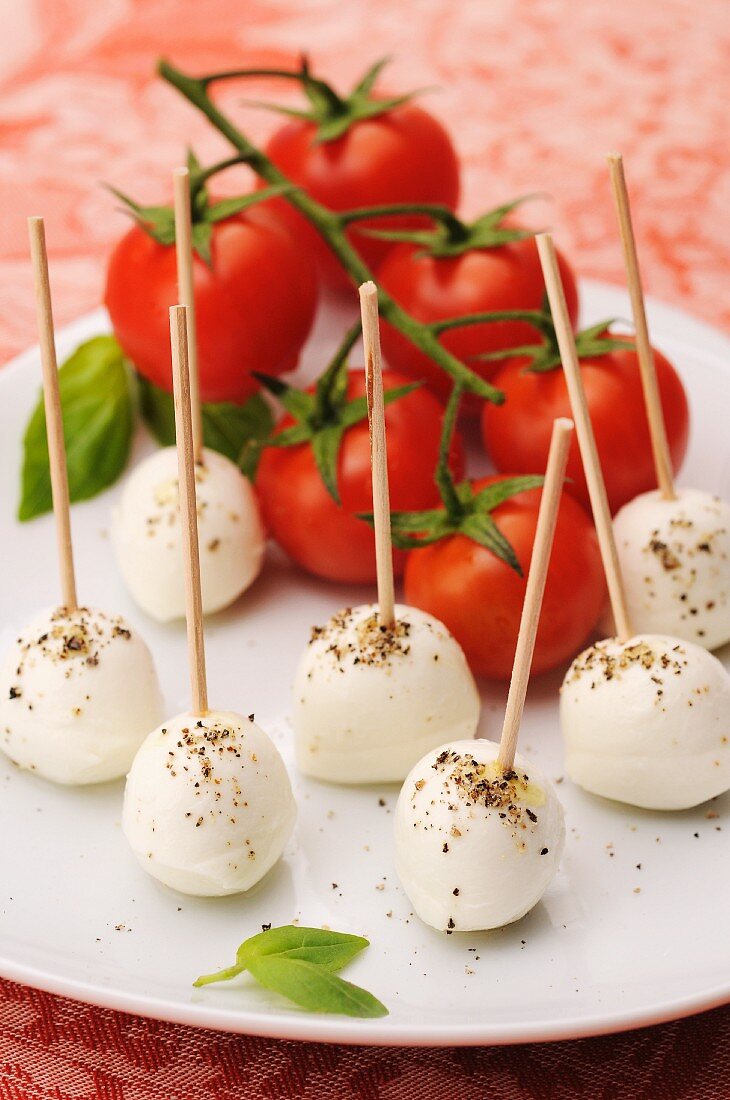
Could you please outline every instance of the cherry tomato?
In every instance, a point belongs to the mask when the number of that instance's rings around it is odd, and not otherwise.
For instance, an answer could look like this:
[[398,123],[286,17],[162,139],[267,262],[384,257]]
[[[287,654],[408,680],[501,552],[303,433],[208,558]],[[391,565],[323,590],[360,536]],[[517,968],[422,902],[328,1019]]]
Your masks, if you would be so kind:
[[[356,515],[372,511],[369,429],[366,419],[347,429],[341,443],[338,465],[338,486],[342,504],[338,506],[326,489],[315,463],[310,443],[281,448],[265,448],[258,469],[256,484],[266,525],[274,538],[293,560],[308,571],[329,580],[356,583],[373,583],[376,577],[373,529]],[[390,503],[393,510],[420,510],[437,506],[439,499],[434,481],[444,409],[431,394],[420,388],[389,404],[385,411],[387,439]],[[351,371],[348,377],[348,400],[365,395],[365,371]],[[463,466],[461,442],[455,441],[450,465],[456,478],[460,476]],[[391,371],[383,371],[383,383],[386,391],[409,381]],[[394,569],[399,576],[403,566],[406,552],[394,551]],[[278,430],[290,427],[293,421],[286,416]]]
[[[266,147],[267,154],[286,176],[331,210],[340,211],[359,207],[407,202],[444,204],[452,208],[457,204],[459,195],[459,168],[452,142],[441,124],[428,112],[412,103],[405,103],[377,116],[353,123],[344,135],[332,141],[316,142],[317,127],[312,121],[296,120],[288,123],[275,132]],[[352,289],[351,281],[317,231],[283,199],[276,199],[277,212],[307,248],[316,255],[323,281],[332,290]],[[350,229],[348,235],[367,265],[373,270],[394,244],[363,235],[361,228],[414,228],[427,223],[416,215],[363,221]]]
[[[294,368],[313,321],[316,307],[316,280],[312,260],[270,210],[257,206],[212,226],[210,267],[195,253],[193,262],[201,400],[242,403],[260,388],[250,371],[277,375]],[[178,302],[175,247],[160,244],[139,226],[132,227],[117,244],[109,261],[105,298],[115,334],[124,351],[142,375],[167,391],[172,389],[168,307]]]
[[[524,573],[522,577],[495,554],[463,535],[457,534],[410,553],[405,570],[405,601],[430,613],[444,623],[460,643],[475,674],[497,679],[510,678],[537,521],[541,490],[535,489],[514,495],[491,511],[493,518],[514,549]],[[581,649],[599,618],[605,601],[605,584],[597,538],[588,514],[567,492],[562,495],[532,667],[533,673],[545,672],[568,660]],[[476,491],[503,478],[493,477],[475,482]]]
[[[406,311],[420,321],[432,322],[473,313],[519,309],[540,310],[543,301],[544,283],[534,237],[509,242],[498,247],[472,249],[454,257],[430,255],[428,251],[403,242],[389,254],[378,271],[378,281]],[[475,359],[477,355],[536,342],[536,330],[523,321],[503,321],[454,329],[443,333],[441,340],[445,347],[482,377],[491,379],[501,364]],[[452,385],[450,377],[392,326],[383,323],[381,336],[384,357],[392,368],[423,380],[442,400],[447,398]],[[575,323],[578,312],[578,296],[574,275],[565,258],[559,255],[559,264],[571,320]],[[474,395],[466,395],[463,407],[466,412],[476,413],[482,404]]]
[[[581,372],[612,513],[637,495],[657,486],[637,355],[633,348],[611,350],[602,356],[581,359]],[[498,469],[522,473],[544,468],[554,418],[572,415],[564,375],[560,368],[540,374],[526,370],[524,362],[505,366],[491,381],[507,394],[505,403],[499,408],[485,404],[482,415],[482,433],[485,445]],[[682,383],[674,368],[662,354],[655,351],[655,362],[670,451],[675,472],[681,466],[688,442],[689,418],[687,399]],[[589,499],[577,442],[573,439],[567,465],[568,490],[589,507]]]

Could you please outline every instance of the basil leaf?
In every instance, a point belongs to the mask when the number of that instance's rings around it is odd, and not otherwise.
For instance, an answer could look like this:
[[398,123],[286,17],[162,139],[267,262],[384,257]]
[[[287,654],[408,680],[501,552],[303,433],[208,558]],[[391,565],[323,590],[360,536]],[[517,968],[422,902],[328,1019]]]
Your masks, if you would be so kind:
[[285,997],[308,1011],[364,1018],[375,1018],[387,1015],[388,1011],[380,1001],[367,991],[346,981],[327,970],[311,962],[273,955],[251,957],[248,962],[248,970],[260,985]]
[[334,974],[368,946],[368,940],[363,937],[315,928],[299,927],[290,925],[264,931],[244,941],[238,949],[235,964],[215,973],[199,977],[193,984],[197,987],[231,979],[247,970],[259,984],[286,997],[294,1003],[310,1011],[371,1018],[387,1015],[387,1008],[369,992],[339,978]]
[[[268,405],[261,395],[256,394],[243,405],[236,405],[232,403],[204,403],[202,407],[203,439],[206,446],[225,455],[239,466],[247,477],[252,478],[255,472],[261,445],[273,428],[273,415]],[[175,444],[174,402],[173,396],[140,376],[138,380],[141,412],[150,429],[159,442],[167,447]]]
[[[129,369],[119,345],[112,336],[99,336],[81,345],[59,369],[59,382],[64,428],[70,499],[76,502],[93,497],[114,482],[125,466],[129,455],[134,425],[134,402]],[[20,503],[18,509],[18,520],[25,521],[52,510],[52,500],[44,405],[41,396],[29,420],[24,437]]]
[[255,956],[276,954],[282,956],[303,959],[332,971],[339,970],[370,944],[365,937],[317,928],[302,927],[290,925],[267,930],[250,938],[241,945],[237,954],[237,961]]
[[194,985],[199,986],[233,978],[246,969],[250,958],[276,954],[280,957],[302,959],[330,971],[339,970],[370,944],[364,937],[322,929],[294,926],[290,925],[264,931],[243,942],[238,949],[235,964],[218,972],[198,978]]

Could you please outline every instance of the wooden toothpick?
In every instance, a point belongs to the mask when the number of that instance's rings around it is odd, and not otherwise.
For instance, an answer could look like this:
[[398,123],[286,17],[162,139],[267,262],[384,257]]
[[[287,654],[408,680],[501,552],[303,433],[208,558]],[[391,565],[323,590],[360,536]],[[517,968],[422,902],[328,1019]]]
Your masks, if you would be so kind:
[[500,744],[498,763],[501,770],[506,773],[513,769],[518,738],[524,707],[550,557],[558,514],[569,448],[574,424],[569,418],[559,418],[554,421],[532,552]]
[[71,533],[69,495],[66,458],[49,278],[44,223],[42,217],[29,217],[28,222],[31,255],[33,270],[43,383],[43,389],[53,506],[55,521],[61,584],[62,604],[70,611],[77,609],[77,598]]
[[188,361],[189,365],[193,443],[195,462],[201,462],[203,442],[202,418],[199,388],[199,378],[196,319],[194,293],[190,179],[189,168],[184,167],[173,170],[174,211],[178,292],[179,302],[187,308]]
[[627,641],[633,634],[630,624],[624,587],[621,575],[608,500],[580,370],[573,331],[570,322],[553,241],[549,234],[540,233],[536,239],[570,401],[595,523],[617,633],[620,641]]
[[188,359],[186,306],[170,307],[170,321],[178,472],[184,567],[187,637],[193,708],[193,714],[204,716],[208,711],[199,552],[194,452],[193,447],[189,363]]
[[676,499],[671,458],[658,384],[653,350],[650,343],[643,291],[623,162],[621,154],[612,154],[607,158],[614,200],[617,212],[634,325],[636,346],[658,487],[663,498],[669,500]]
[[370,280],[359,288],[366,370],[366,389],[370,436],[377,583],[380,624],[391,628],[395,623],[394,605],[394,591],[386,440],[377,291],[375,284]]

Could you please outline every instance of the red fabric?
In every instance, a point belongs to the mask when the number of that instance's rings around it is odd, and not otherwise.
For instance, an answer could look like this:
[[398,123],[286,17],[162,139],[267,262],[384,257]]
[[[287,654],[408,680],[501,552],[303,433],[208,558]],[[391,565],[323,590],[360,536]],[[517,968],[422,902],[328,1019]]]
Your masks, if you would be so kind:
[[7,982],[0,982],[0,1100],[351,1100],[580,1100],[724,1100],[730,1096],[730,1009],[722,1009],[683,1021],[618,1036],[522,1047],[428,1050],[399,1050],[307,1044],[231,1036],[132,1017],[87,1006]]
[[[536,188],[554,193],[556,203],[534,209],[534,221],[551,225],[581,274],[621,281],[621,261],[603,156],[614,147],[625,153],[646,283],[651,292],[716,322],[728,322],[726,238],[728,191],[726,5],[695,0],[397,0],[102,0],[18,0],[4,6],[0,42],[0,361],[36,340],[24,216],[42,212],[46,216],[57,322],[63,323],[99,303],[107,248],[127,223],[97,181],[107,179],[144,201],[156,201],[168,191],[169,173],[190,141],[205,160],[218,154],[222,146],[204,122],[152,76],[153,62],[161,51],[192,71],[251,64],[287,64],[304,47],[335,81],[350,83],[377,55],[397,56],[387,81],[394,90],[437,84],[444,90],[427,102],[452,130],[465,166],[464,208],[469,214]],[[395,1051],[284,1043],[219,1035],[120,1015],[0,982],[0,1100],[192,1100],[210,1098],[357,1100],[516,1100],[521,1097],[721,1100],[730,1096],[730,1009],[615,1038],[508,1049]],[[234,106],[248,131],[260,138],[273,124],[269,116],[240,107],[238,94]],[[292,92],[266,87],[266,98]]]

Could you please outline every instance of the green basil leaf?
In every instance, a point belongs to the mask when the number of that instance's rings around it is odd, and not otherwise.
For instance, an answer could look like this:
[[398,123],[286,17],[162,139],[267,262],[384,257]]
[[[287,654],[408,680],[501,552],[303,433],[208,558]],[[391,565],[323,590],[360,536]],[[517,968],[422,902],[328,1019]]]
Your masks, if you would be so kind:
[[276,954],[283,957],[298,958],[313,963],[331,971],[339,970],[370,944],[365,937],[323,929],[288,925],[264,931],[250,938],[242,944],[237,953],[237,962],[255,956]]
[[[126,465],[131,445],[134,423],[134,401],[129,369],[119,345],[112,336],[99,336],[81,345],[59,369],[59,384],[63,417],[70,499],[74,501],[89,499],[113,483]],[[21,494],[17,517],[23,522],[52,509],[52,500],[44,408],[42,395],[30,418],[24,437]]]
[[375,1018],[387,1015],[388,1011],[380,1001],[367,991],[346,981],[316,964],[300,959],[287,958],[275,955],[253,956],[248,962],[248,970],[260,985],[283,996],[308,1011],[362,1018]]
[[[248,477],[254,477],[260,446],[270,433],[273,426],[273,416],[270,408],[261,395],[256,394],[241,406],[230,403],[204,403],[202,407],[203,437],[205,446],[225,455],[239,466]],[[175,444],[174,404],[172,395],[139,376],[138,380],[141,412],[151,431],[161,444],[168,446]]]
[[290,925],[267,930],[250,937],[239,946],[235,964],[215,973],[199,977],[193,985],[200,986],[231,979],[247,969],[250,959],[269,955],[306,961],[332,972],[339,970],[370,944],[364,937],[328,930]]

